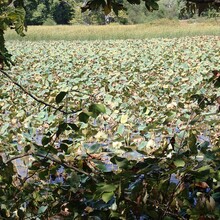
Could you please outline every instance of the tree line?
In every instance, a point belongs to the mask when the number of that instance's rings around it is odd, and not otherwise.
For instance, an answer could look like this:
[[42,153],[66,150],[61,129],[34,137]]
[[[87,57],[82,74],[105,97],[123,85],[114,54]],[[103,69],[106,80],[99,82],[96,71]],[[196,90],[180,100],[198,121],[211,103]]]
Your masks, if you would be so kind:
[[[111,12],[107,17],[105,12],[103,8],[90,11],[87,11],[83,13],[81,11],[82,2],[79,0],[74,1],[70,0],[26,0],[24,1],[26,12],[26,19],[27,25],[50,25],[61,24],[65,25],[70,24],[104,24],[112,22],[123,24],[132,24],[149,22],[151,20],[163,18],[174,19],[186,19],[191,17],[196,14],[196,3],[191,3],[189,8],[189,3],[185,0],[160,0],[158,3],[159,7],[155,6],[157,10],[153,12],[147,10],[144,2],[142,2],[138,5],[130,5],[129,3],[125,3],[125,10],[114,12],[116,11]],[[207,10],[211,10],[208,7]]]

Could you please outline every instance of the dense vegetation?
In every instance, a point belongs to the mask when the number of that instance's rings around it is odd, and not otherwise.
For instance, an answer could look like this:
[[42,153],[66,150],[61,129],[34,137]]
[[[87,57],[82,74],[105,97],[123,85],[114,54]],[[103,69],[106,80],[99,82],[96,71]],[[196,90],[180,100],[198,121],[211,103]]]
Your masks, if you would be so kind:
[[16,34],[13,30],[8,30],[5,36],[7,40],[32,41],[49,41],[66,40],[70,41],[77,40],[115,40],[119,39],[121,40],[130,39],[171,38],[179,37],[208,35],[213,36],[220,36],[220,30],[218,21],[213,20],[208,22],[200,22],[196,21],[192,23],[188,22],[175,21],[171,21],[166,19],[161,19],[148,24],[126,25],[104,25],[88,26],[82,25],[66,26],[29,26],[25,37],[21,37]]
[[[0,161],[0,219],[201,219],[219,219],[220,207],[219,136],[220,73],[219,52],[219,36],[189,38],[113,41],[81,41],[69,42],[65,41],[43,42],[10,42],[5,49],[4,34],[7,27],[14,27],[19,34],[23,34],[24,13],[22,1],[18,0],[8,7],[9,2],[1,2],[0,31],[1,76],[0,99],[0,144],[1,148]],[[99,1],[94,0],[85,5],[83,9],[95,9]],[[8,72],[3,70],[3,64],[16,63]],[[157,8],[153,1],[145,1],[146,6],[150,9]],[[111,5],[101,2],[105,11],[109,12]],[[116,4],[111,7],[116,10],[123,6]],[[10,53],[14,55],[11,60]]]
[[[12,78],[34,96],[48,104],[38,103],[5,78],[1,78],[1,112],[2,127],[0,132],[2,151],[6,152],[7,163],[1,165],[4,171],[1,175],[3,185],[11,187],[1,189],[2,215],[15,219],[13,212],[18,211],[20,217],[31,216],[35,219],[57,214],[80,218],[80,216],[95,216],[100,219],[116,218],[133,219],[137,218],[154,219],[180,219],[197,218],[204,216],[216,219],[219,213],[219,122],[218,104],[215,100],[219,94],[218,76],[213,77],[212,69],[219,69],[219,37],[199,37],[168,40],[143,40],[79,42],[55,42],[47,43],[15,42],[9,45],[10,52],[14,54],[17,65],[10,71],[18,73]],[[16,164],[18,175],[12,168]],[[15,160],[17,156],[22,159]],[[13,197],[15,202],[10,202]]]
[[[74,2],[74,4],[72,0],[63,1],[57,0],[47,0],[35,1],[25,0],[25,7],[27,11],[26,19],[28,24],[33,25],[39,25],[46,24],[44,25],[67,24],[102,24],[111,23],[130,24],[145,23],[152,20],[161,18],[176,19],[180,18],[185,19],[190,18],[197,15],[195,10],[190,12],[187,8],[187,2],[184,0],[160,0],[155,7],[156,11],[150,13],[147,9],[143,0],[139,5],[132,5],[128,3],[125,3],[126,11],[121,11],[115,10],[106,16],[105,15],[105,11],[103,9],[99,9],[87,12],[82,14],[81,11],[82,2],[78,0]],[[218,12],[210,6],[210,7],[205,10],[202,15],[209,17],[214,17],[219,16],[219,12]]]

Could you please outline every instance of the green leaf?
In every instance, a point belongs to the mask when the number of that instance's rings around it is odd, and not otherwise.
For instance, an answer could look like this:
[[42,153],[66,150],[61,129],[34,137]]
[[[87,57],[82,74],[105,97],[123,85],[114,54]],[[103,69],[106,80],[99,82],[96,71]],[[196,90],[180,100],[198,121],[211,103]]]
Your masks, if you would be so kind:
[[39,206],[38,213],[38,214],[42,214],[47,210],[48,206],[41,206],[40,208]]
[[31,146],[30,145],[26,145],[24,148],[25,153],[27,153],[31,148]]
[[210,144],[208,141],[205,141],[199,145],[200,151],[204,154],[206,154],[208,148]]
[[112,192],[107,192],[102,194],[102,200],[106,203],[107,203],[111,200],[114,195],[114,194],[113,190]]
[[66,152],[67,152],[68,149],[68,145],[63,143],[60,144],[60,149],[61,149]]
[[95,118],[101,113],[105,113],[106,111],[105,106],[101,104],[93,104],[89,106],[89,112],[92,112],[93,113],[93,117],[95,117]]
[[95,191],[101,194],[103,194],[105,192],[112,192],[116,190],[118,186],[116,183],[116,185],[103,183],[98,183],[97,186],[97,191]]
[[195,134],[191,131],[190,130],[188,141],[188,146],[192,154],[197,154],[198,150],[197,152],[197,144],[196,146],[197,139]]
[[108,169],[107,168],[107,167],[105,163],[99,161],[95,161],[95,163],[94,160],[92,161],[96,164],[96,167],[102,172],[112,172]]
[[110,7],[107,5],[106,5],[103,7],[105,15],[108,15],[111,11],[111,7]]
[[215,192],[217,193],[212,194],[212,198],[215,200],[220,201],[220,192]]
[[114,156],[113,159],[112,157],[110,161],[114,164],[117,164],[118,167],[124,169],[128,168],[129,166],[129,162],[126,158],[122,158],[117,156]]
[[101,104],[92,104],[91,106],[90,104],[89,110],[90,112],[94,112],[95,111],[101,113],[105,113],[106,111],[105,106]]
[[162,219],[165,220],[175,220],[175,218],[168,216],[166,216]]
[[84,146],[86,149],[87,153],[91,154],[98,153],[102,150],[101,148],[101,144],[97,144],[99,143],[91,145],[85,144]]
[[56,99],[56,103],[59,104],[61,101],[62,103],[62,101],[67,94],[69,92],[62,92],[64,91],[61,92],[57,95],[55,101]]
[[5,133],[8,128],[9,128],[10,124],[9,123],[5,123],[4,125],[3,123],[3,126],[1,126],[0,134],[1,132],[3,135],[4,131]]
[[117,132],[118,134],[123,135],[125,128],[124,124],[120,124],[118,127]]
[[41,180],[45,180],[48,179],[48,170],[43,170],[45,171],[39,172],[39,177]]
[[154,10],[158,10],[159,8],[159,7],[158,3],[154,2],[153,1],[150,5]]
[[49,144],[52,138],[47,136],[44,136],[42,139],[42,145],[44,146],[48,144],[48,142]]
[[23,210],[19,209],[18,210],[18,215],[20,219],[25,219],[25,212]]
[[75,131],[79,131],[79,129],[77,125],[72,123],[68,123],[68,126],[72,128],[71,129]]
[[177,167],[184,167],[185,165],[185,161],[184,161],[180,159],[174,161],[174,165]]
[[209,172],[211,168],[209,165],[205,165],[207,166],[203,166],[198,169],[197,168],[197,172],[203,172],[208,170]]
[[56,133],[56,135],[57,137],[64,132],[67,128],[67,123],[61,123],[60,125],[59,123],[58,129]]
[[138,146],[138,150],[142,150],[146,148],[144,147],[146,147],[148,142],[146,141],[141,141],[139,145]]
[[79,115],[79,121],[86,123],[88,122],[90,116],[86,113],[85,112],[81,112]]

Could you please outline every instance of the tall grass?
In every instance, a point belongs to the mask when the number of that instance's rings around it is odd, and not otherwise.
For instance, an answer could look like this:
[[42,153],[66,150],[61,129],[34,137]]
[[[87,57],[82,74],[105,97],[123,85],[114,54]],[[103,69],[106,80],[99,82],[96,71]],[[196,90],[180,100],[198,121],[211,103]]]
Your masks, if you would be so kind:
[[29,26],[26,35],[26,37],[22,38],[16,35],[14,31],[10,30],[6,32],[6,40],[23,40],[38,41],[43,40],[47,41],[56,40],[97,40],[120,39],[133,39],[156,38],[168,38],[189,36],[208,35],[215,35],[220,36],[220,30],[218,22],[207,23],[191,23],[176,21],[163,20],[161,21],[156,21],[151,23],[135,25],[116,25],[94,26],[79,25],[71,26]]

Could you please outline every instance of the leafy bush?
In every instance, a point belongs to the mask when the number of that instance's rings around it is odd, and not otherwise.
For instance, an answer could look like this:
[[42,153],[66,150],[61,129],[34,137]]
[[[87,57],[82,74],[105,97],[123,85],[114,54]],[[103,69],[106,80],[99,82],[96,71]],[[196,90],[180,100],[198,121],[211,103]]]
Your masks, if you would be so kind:
[[220,12],[218,12],[218,10],[214,8],[211,8],[207,9],[204,13],[203,11],[202,16],[204,16],[210,18],[216,18],[220,17]]
[[164,19],[178,19],[182,8],[186,6],[185,5],[182,1],[179,2],[175,0],[162,0],[158,2],[159,6],[159,9],[153,12],[150,12],[146,11],[146,9],[144,3],[143,3],[139,5],[132,6],[128,4],[126,5],[128,18],[130,22],[135,24],[140,23],[146,23],[150,21],[166,18]]
[[54,18],[47,18],[45,22],[44,21],[43,25],[48,26],[52,26],[56,25],[56,22],[52,19]]

